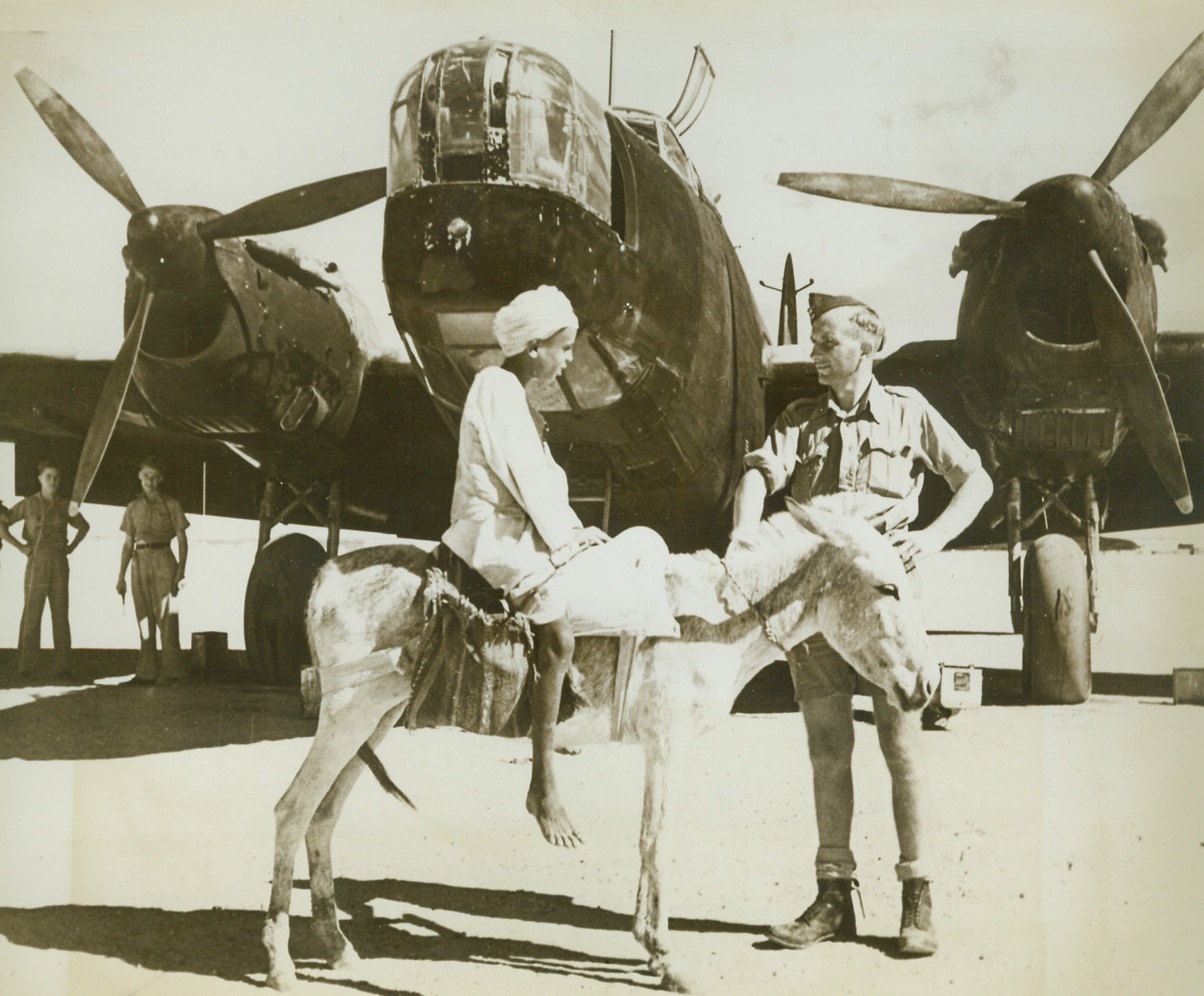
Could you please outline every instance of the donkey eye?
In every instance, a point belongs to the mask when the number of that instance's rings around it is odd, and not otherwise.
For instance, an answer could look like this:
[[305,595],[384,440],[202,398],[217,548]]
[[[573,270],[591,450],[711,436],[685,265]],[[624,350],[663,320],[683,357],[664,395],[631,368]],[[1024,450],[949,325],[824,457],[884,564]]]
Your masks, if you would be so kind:
[[898,587],[892,583],[885,583],[876,586],[877,591],[882,594],[896,599],[900,599],[900,593]]

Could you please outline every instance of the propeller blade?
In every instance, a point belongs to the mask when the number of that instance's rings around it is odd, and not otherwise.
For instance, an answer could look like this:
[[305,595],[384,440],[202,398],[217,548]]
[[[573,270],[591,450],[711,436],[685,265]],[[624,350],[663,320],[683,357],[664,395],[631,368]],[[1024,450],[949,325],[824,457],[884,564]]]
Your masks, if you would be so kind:
[[54,136],[75,161],[106,191],[117,200],[132,214],[145,208],[145,204],[113,152],[79,112],[43,80],[27,67],[23,67],[15,73],[17,81],[38,114]]
[[1192,511],[1193,503],[1177,435],[1155,370],[1136,323],[1108,275],[1097,252],[1092,249],[1089,253],[1092,269],[1088,285],[1091,306],[1104,358],[1112,373],[1134,430],[1153,466],[1181,513],[1187,514]]
[[198,233],[207,240],[267,234],[304,227],[351,211],[384,197],[386,192],[386,169],[381,167],[335,177],[290,189],[258,200],[227,214],[198,226]]
[[1106,157],[1092,177],[1101,183],[1109,184],[1165,134],[1196,98],[1204,86],[1204,33],[1200,33],[1156,83],[1134,113]]
[[1022,202],[997,200],[923,183],[869,175],[833,173],[781,173],[778,184],[801,192],[864,204],[907,210],[939,213],[1005,215],[1016,213],[1025,206]]
[[76,511],[83,502],[94,480],[110,441],[131,381],[154,295],[152,291],[144,285],[137,309],[123,343],[105,380],[84,444],[75,479],[71,500],[71,511]]

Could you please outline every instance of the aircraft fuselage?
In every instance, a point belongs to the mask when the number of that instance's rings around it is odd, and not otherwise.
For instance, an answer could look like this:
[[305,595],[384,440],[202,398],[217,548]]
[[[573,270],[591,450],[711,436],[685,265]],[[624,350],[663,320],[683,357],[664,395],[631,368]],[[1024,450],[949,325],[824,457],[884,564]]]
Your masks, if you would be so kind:
[[715,529],[738,478],[745,444],[758,444],[763,424],[763,396],[758,378],[764,333],[743,273],[713,205],[701,193],[691,169],[677,168],[616,112],[602,110],[554,60],[531,49],[482,41],[437,52],[402,80],[394,105],[392,153],[385,221],[384,272],[395,324],[453,427],[475,371],[502,360],[490,329],[494,313],[521,291],[546,283],[558,286],[571,300],[582,324],[574,359],[558,385],[536,400],[548,421],[550,442],[570,472],[599,463],[613,474],[611,514],[615,529],[635,522],[653,526],[682,546]]

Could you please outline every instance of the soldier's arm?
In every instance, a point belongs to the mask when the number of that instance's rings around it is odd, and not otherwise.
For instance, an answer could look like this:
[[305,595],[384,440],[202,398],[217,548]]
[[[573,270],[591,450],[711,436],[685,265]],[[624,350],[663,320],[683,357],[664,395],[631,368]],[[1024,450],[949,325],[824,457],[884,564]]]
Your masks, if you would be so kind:
[[86,519],[82,514],[77,513],[73,518],[69,519],[69,523],[75,528],[75,534],[67,549],[68,554],[72,553],[79,545],[88,533],[90,529],[90,525]]
[[126,533],[121,553],[119,573],[116,586],[117,593],[124,599],[127,590],[126,575],[133,554],[134,542],[132,533]]
[[184,579],[188,552],[188,542],[185,530],[181,528],[176,531],[175,538],[177,543],[178,553],[177,559],[178,563],[175,579],[177,584]]
[[19,539],[10,532],[9,526],[23,518],[23,502],[19,502],[11,509],[5,508],[0,514],[0,544],[6,542],[28,557],[29,551],[28,545]]

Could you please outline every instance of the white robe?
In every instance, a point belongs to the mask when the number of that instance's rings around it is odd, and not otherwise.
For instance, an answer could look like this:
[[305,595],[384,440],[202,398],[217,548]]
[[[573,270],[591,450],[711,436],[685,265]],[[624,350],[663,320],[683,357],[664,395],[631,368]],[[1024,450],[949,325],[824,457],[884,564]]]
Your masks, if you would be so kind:
[[649,635],[678,635],[665,592],[664,573],[669,553],[659,535],[644,528],[630,529],[606,544],[585,549],[557,571],[551,554],[569,546],[582,523],[569,505],[567,478],[539,435],[528,406],[526,392],[517,377],[500,367],[487,367],[476,375],[466,398],[461,421],[456,482],[452,500],[451,523],[441,540],[536,623],[546,623],[567,614],[577,634],[631,632]]

